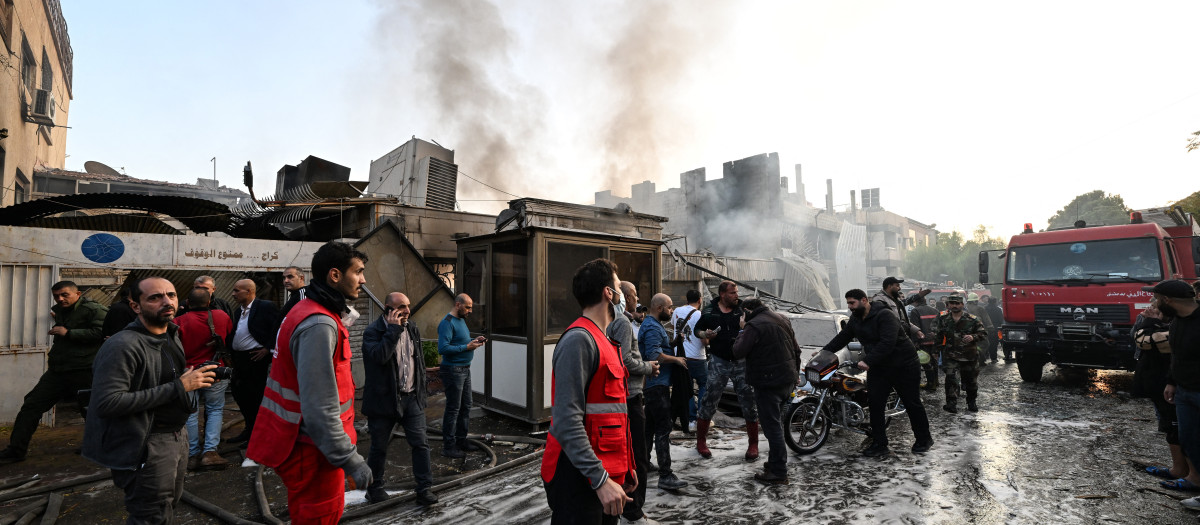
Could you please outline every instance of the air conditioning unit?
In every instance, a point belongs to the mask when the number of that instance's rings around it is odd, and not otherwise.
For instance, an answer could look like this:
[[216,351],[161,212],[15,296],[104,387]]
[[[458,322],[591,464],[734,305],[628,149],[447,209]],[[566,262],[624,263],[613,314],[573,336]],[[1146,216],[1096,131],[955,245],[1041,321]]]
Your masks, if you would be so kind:
[[53,104],[53,100],[50,90],[37,89],[36,94],[31,111],[31,115],[41,117],[52,118]]

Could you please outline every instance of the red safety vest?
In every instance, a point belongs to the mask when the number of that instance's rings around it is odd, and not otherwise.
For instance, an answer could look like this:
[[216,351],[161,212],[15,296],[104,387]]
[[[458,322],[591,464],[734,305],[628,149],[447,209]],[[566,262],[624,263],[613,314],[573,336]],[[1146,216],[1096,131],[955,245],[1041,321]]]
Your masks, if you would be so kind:
[[351,348],[349,342],[349,334],[337,315],[312,299],[303,299],[294,306],[285,318],[277,334],[276,354],[272,363],[264,394],[247,452],[247,457],[259,463],[273,468],[279,466],[291,453],[297,441],[313,443],[308,436],[300,435],[301,411],[296,365],[290,348],[291,336],[298,325],[311,315],[325,315],[333,318],[338,329],[338,343],[333,356],[333,363],[338,392],[343,430],[353,443],[357,443],[357,434],[353,426],[355,387],[351,370]]
[[[580,317],[568,329],[584,329],[595,342],[599,351],[598,367],[589,381],[583,421],[592,449],[611,478],[619,484],[623,484],[627,473],[635,469],[626,403],[627,391],[626,379],[628,374],[622,359],[619,346],[611,342],[603,332],[588,318]],[[544,481],[549,482],[554,478],[562,446],[551,433],[547,439],[546,449],[542,457],[541,476]],[[552,378],[552,399],[556,384]]]

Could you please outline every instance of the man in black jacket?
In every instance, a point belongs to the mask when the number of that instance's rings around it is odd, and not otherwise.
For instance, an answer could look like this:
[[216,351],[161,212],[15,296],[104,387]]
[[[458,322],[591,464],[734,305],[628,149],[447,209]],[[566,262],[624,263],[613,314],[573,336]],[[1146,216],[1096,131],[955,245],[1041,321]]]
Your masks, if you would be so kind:
[[362,410],[367,417],[371,443],[367,464],[375,478],[367,490],[367,502],[376,503],[387,499],[388,495],[384,489],[387,448],[395,425],[400,422],[411,449],[418,505],[437,504],[438,498],[431,492],[432,480],[430,453],[426,432],[426,373],[420,334],[417,325],[410,321],[411,308],[409,299],[404,293],[392,292],[385,298],[385,312],[364,330],[362,351],[365,376]]
[[853,289],[845,293],[848,307],[852,312],[849,322],[823,349],[834,353],[849,344],[855,337],[863,346],[863,355],[857,366],[868,372],[869,403],[872,445],[862,453],[869,457],[883,456],[889,453],[884,414],[885,405],[891,391],[895,390],[906,408],[916,440],[912,448],[913,453],[922,453],[930,449],[934,441],[930,434],[928,419],[919,394],[920,367],[914,347],[899,319],[883,302],[868,302],[864,290]]
[[283,273],[283,286],[289,295],[281,311],[280,316],[281,323],[283,318],[304,297],[305,277],[303,270],[296,266],[288,266]]
[[85,458],[111,469],[113,484],[123,490],[130,523],[170,523],[174,521],[174,509],[181,499],[188,452],[188,439],[184,427],[189,415],[197,409],[196,390],[210,386],[214,381],[213,364],[197,369],[185,368],[185,358],[177,327],[172,322],[178,303],[174,286],[166,279],[151,276],[135,285],[130,297],[139,316],[135,324],[107,339],[99,350],[94,362],[95,376],[81,454]]
[[256,298],[256,285],[252,279],[243,279],[235,283],[232,295],[237,305],[232,316],[234,331],[230,338],[232,365],[236,372],[231,385],[234,398],[245,421],[244,432],[226,441],[230,443],[245,443],[249,441],[262,399],[276,342],[275,338],[280,324],[278,308],[273,302]]
[[101,331],[102,337],[105,339],[124,329],[127,325],[136,320],[137,315],[133,310],[129,300],[130,294],[130,290],[128,286],[122,286],[118,292],[118,296],[109,306]]
[[784,401],[794,388],[799,378],[800,350],[790,323],[780,315],[770,310],[756,297],[743,302],[743,307],[746,312],[741,333],[736,339],[732,350],[734,357],[746,361],[746,380],[754,389],[760,425],[769,445],[768,460],[764,466],[764,471],[754,474],[755,479],[768,484],[788,484],[788,478],[786,466],[787,458],[783,427],[780,416]]

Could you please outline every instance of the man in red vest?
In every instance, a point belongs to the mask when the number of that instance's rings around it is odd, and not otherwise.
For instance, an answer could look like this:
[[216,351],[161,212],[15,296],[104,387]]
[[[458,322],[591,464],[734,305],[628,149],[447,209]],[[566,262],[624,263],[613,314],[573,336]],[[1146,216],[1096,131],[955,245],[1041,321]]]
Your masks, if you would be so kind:
[[255,428],[247,452],[247,457],[276,471],[287,487],[289,511],[292,523],[336,524],[344,511],[344,480],[348,475],[359,488],[366,489],[372,478],[371,470],[356,449],[357,434],[353,426],[355,387],[351,371],[351,351],[348,329],[359,315],[346,301],[358,298],[360,285],[365,284],[364,270],[367,256],[344,243],[328,242],[316,251],[312,259],[313,281],[306,289],[305,297],[295,305],[279,329],[274,357]]
[[637,482],[626,404],[626,371],[619,346],[606,337],[605,330],[613,318],[613,307],[620,299],[616,265],[605,259],[596,259],[578,268],[573,278],[573,294],[582,308],[582,315],[564,333],[555,347],[552,358],[553,371],[551,425],[542,462],[541,473],[552,515],[551,523],[598,523],[615,524]]

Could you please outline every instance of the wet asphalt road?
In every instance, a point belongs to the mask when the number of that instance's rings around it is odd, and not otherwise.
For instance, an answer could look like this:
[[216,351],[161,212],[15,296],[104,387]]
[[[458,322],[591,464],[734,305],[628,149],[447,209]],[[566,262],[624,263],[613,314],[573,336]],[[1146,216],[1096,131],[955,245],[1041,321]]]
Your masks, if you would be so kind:
[[[665,523],[1055,523],[1198,523],[1198,514],[1183,507],[1177,500],[1193,495],[1160,488],[1156,479],[1135,469],[1134,462],[1162,464],[1168,458],[1165,442],[1158,432],[1149,400],[1129,398],[1132,373],[1104,371],[1074,378],[1048,365],[1041,384],[1022,383],[1013,364],[986,365],[981,375],[980,413],[943,413],[941,391],[923,394],[937,444],[927,455],[911,455],[912,434],[906,418],[899,418],[889,429],[893,455],[878,460],[859,456],[863,436],[836,430],[824,448],[810,456],[789,455],[790,486],[766,487],[750,479],[765,459],[752,463],[744,462],[745,433],[731,429],[715,440],[713,460],[703,460],[694,452],[694,440],[677,438],[672,449],[675,473],[692,485],[677,494],[655,489],[653,472],[645,510],[650,517]],[[359,523],[547,523],[549,515],[535,463],[478,484],[445,492],[441,503],[425,510],[405,505]]]

